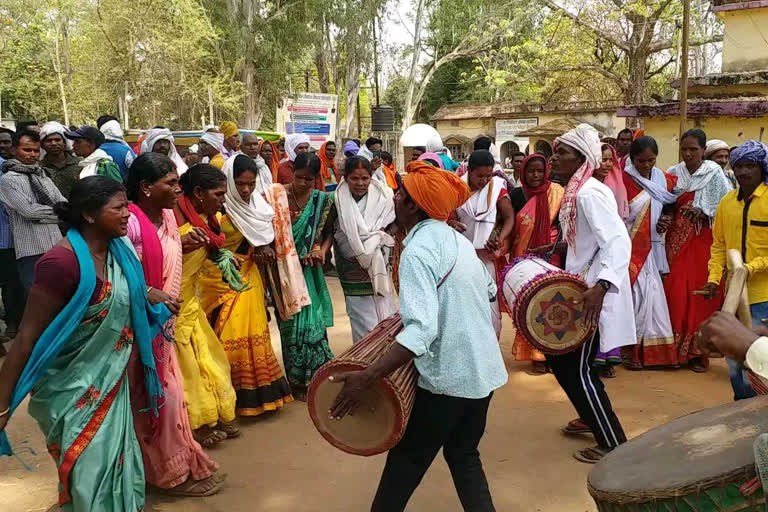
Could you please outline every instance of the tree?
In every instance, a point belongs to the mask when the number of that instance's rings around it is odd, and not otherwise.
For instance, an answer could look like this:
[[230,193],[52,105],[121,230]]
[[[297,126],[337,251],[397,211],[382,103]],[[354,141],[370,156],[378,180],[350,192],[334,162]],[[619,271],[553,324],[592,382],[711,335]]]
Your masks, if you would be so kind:
[[[589,69],[598,73],[616,83],[621,90],[624,102],[631,105],[647,101],[646,83],[665,71],[677,58],[676,45],[676,21],[679,17],[679,6],[670,0],[599,0],[576,12],[558,4],[553,0],[539,0],[555,14],[571,19],[574,25],[589,32],[595,39],[594,51],[590,62],[582,62],[576,65],[561,66],[555,70],[568,72]],[[722,34],[717,33],[702,37],[693,37],[689,44],[693,46],[722,41]]]

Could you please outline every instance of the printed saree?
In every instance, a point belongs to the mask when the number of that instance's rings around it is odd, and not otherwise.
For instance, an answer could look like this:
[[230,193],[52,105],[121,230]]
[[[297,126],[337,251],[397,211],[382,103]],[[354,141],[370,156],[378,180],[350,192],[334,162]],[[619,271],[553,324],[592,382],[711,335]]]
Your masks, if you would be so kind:
[[[194,439],[185,408],[182,378],[174,346],[166,337],[173,339],[175,319],[171,318],[164,326],[165,333],[157,336],[154,341],[158,370],[165,396],[165,403],[159,412],[159,424],[156,431],[145,413],[141,412],[143,390],[140,385],[141,365],[136,350],[132,353],[128,368],[135,430],[142,452],[147,482],[155,487],[169,489],[184,483],[187,479],[202,480],[210,476],[218,469],[218,465],[205,453],[199,443]],[[142,263],[147,284],[161,289],[173,297],[178,297],[181,286],[182,258],[181,242],[175,217],[172,210],[163,210],[163,224],[157,229],[143,212],[135,204],[128,207],[133,214],[129,220],[128,235]]]
[[28,412],[38,423],[46,438],[46,445],[58,468],[59,482],[59,504],[64,511],[127,511],[142,510],[144,506],[144,470],[139,446],[135,436],[126,369],[134,343],[127,279],[111,255],[108,259],[107,281],[97,302],[88,306],[84,317],[59,354],[32,390]]
[[[516,215],[511,258],[523,257],[529,250],[535,248],[529,246],[533,236],[536,217],[540,214],[537,210],[537,201],[534,196],[528,200],[525,205]],[[554,243],[557,239],[558,233],[557,228],[553,225],[557,219],[564,194],[563,187],[552,182],[546,192],[549,211],[540,213],[549,217],[551,227],[550,235],[550,243]],[[544,354],[528,343],[520,334],[516,333],[512,351],[516,361],[545,361]],[[563,265],[559,254],[554,254],[549,263],[559,267]]]
[[[323,364],[334,357],[328,345],[327,328],[333,326],[333,315],[331,299],[326,285],[322,267],[302,266],[302,270],[312,304],[303,307],[300,312],[289,319],[279,318],[284,364],[289,384],[299,389],[306,389],[315,371]],[[295,219],[293,226],[293,234],[297,252],[300,259],[308,255],[316,244],[320,244],[320,238],[332,205],[330,195],[314,189],[307,204],[299,217]]]
[[242,265],[240,270],[246,290],[239,292],[232,290],[221,278],[221,272],[210,262],[206,263],[204,276],[201,281],[200,299],[202,306],[223,346],[230,364],[232,384],[236,393],[236,413],[245,416],[257,416],[266,411],[275,411],[293,400],[290,389],[273,350],[266,313],[264,289],[259,269],[249,257],[253,250],[227,216],[221,218],[222,233],[226,236],[225,248],[241,255]]

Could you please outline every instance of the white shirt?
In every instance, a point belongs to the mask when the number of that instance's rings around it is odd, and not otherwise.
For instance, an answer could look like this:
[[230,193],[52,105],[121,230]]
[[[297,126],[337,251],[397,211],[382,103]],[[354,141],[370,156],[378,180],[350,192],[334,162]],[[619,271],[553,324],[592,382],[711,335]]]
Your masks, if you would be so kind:
[[600,341],[600,351],[607,352],[621,346],[636,344],[634,312],[628,268],[631,255],[631,241],[624,223],[618,214],[618,207],[612,192],[606,185],[591,177],[582,187],[577,195],[577,220],[574,247],[569,246],[566,259],[566,271],[583,276],[588,286],[594,286],[598,280],[606,280],[612,285],[605,296],[599,323]]

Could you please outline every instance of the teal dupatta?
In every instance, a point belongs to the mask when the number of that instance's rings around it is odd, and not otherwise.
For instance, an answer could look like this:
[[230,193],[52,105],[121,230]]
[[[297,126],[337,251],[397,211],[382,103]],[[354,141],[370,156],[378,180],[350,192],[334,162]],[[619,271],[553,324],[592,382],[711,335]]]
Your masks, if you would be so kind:
[[[284,361],[287,379],[291,385],[300,388],[306,388],[315,371],[334,356],[328,345],[326,329],[333,326],[333,309],[322,267],[302,265],[303,274],[311,301],[310,305],[303,307],[300,312],[287,320],[280,320],[279,325],[281,335]],[[293,225],[292,229],[299,260],[309,255],[313,247],[318,244],[332,205],[330,195],[314,189],[301,215]]]

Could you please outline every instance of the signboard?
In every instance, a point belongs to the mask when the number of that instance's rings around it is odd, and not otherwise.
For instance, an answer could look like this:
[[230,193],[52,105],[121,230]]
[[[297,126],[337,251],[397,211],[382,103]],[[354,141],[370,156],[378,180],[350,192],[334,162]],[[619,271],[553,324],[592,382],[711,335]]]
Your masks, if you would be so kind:
[[517,137],[517,133],[519,133],[534,127],[538,126],[538,118],[520,118],[516,119],[500,119],[496,121],[496,143],[497,147],[501,147],[501,145],[508,141],[514,141],[519,147],[523,152],[529,143],[528,137]]
[[288,134],[301,133],[308,135],[312,146],[318,149],[324,141],[335,140],[336,132],[337,104],[337,95],[317,93],[298,93],[283,98],[282,105],[278,107],[276,119],[277,131]]

